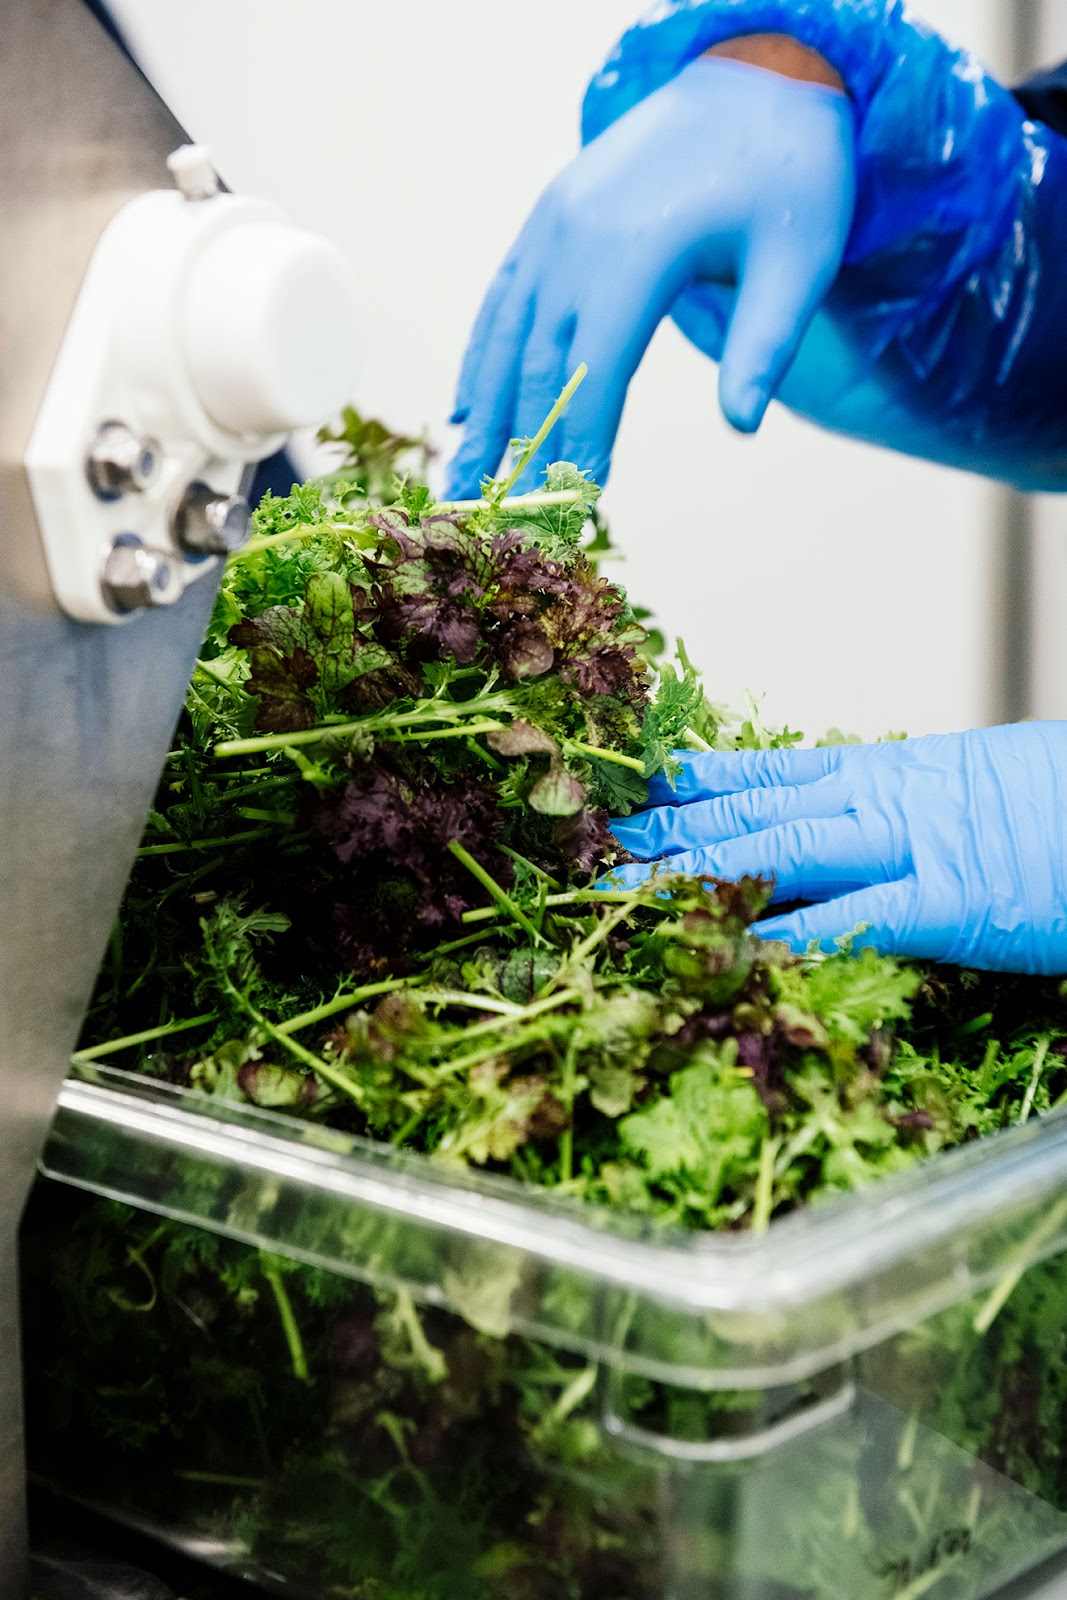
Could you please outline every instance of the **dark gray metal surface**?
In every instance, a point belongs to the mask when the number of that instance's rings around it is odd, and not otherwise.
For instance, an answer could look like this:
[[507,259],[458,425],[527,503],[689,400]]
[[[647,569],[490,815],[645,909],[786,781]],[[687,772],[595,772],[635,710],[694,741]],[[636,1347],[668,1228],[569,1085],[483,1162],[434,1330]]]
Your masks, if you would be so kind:
[[[1035,497],[1004,486],[996,492],[996,541],[994,549],[994,612],[991,622],[994,696],[990,720],[1005,723],[1024,720],[1035,715],[1035,656],[1033,634],[1035,611]],[[1009,82],[1019,81],[1042,65],[1042,15],[1044,0],[1009,0],[1005,22],[1010,34]]]
[[167,186],[164,157],[185,135],[79,0],[0,0],[0,1597],[17,1600],[27,1591],[15,1250],[19,1216],[211,605],[212,585],[198,583],[174,609],[141,615],[122,628],[74,623],[58,613],[51,598],[21,459],[92,246],[119,205],[147,189]]

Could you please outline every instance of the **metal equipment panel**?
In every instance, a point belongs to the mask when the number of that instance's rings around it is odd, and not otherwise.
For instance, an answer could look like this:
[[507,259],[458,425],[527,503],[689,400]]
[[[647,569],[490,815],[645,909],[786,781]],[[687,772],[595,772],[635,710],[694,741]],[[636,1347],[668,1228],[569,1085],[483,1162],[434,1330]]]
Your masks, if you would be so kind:
[[126,626],[85,625],[61,615],[52,597],[21,459],[92,248],[116,210],[130,198],[166,182],[164,158],[184,137],[181,129],[79,0],[6,0],[0,8],[0,509],[0,1110],[0,1593],[12,1600],[25,1590],[26,1567],[15,1254],[18,1219],[207,619],[215,585],[199,584],[176,607],[139,616]]

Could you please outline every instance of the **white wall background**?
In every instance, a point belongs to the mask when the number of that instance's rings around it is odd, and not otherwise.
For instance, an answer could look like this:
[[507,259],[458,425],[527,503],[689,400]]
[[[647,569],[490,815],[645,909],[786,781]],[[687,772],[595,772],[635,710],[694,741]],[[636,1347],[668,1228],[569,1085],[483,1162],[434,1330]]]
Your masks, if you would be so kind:
[[[276,198],[297,218],[331,233],[359,264],[367,297],[367,355],[357,403],[401,428],[424,425],[446,450],[452,386],[468,328],[486,283],[541,187],[576,148],[578,107],[585,82],[642,0],[325,0],[119,0],[115,7],[155,82],[193,135],[209,144],[230,186]],[[632,388],[606,507],[628,562],[621,572],[633,595],[686,640],[716,697],[736,702],[745,688],[764,696],[765,714],[816,735],[835,723],[862,733],[962,728],[994,716],[995,492],[976,480],[831,439],[776,408],[756,441],[733,436],[716,413],[714,369],[664,326]],[[1004,0],[921,0],[921,13],[1003,70],[1010,55]],[[684,487],[670,502],[663,482]]]

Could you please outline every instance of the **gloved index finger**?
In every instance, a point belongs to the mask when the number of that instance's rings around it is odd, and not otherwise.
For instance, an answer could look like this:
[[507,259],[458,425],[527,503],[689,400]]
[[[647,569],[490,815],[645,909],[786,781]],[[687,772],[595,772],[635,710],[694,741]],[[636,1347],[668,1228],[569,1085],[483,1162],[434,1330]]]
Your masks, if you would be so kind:
[[681,805],[737,793],[750,788],[793,786],[813,783],[837,770],[846,747],[834,746],[815,750],[784,749],[736,752],[674,752],[683,769],[672,782],[660,774],[649,781],[648,804],[653,805]]
[[467,343],[456,388],[453,414],[450,421],[456,425],[465,423],[469,416],[479,370],[484,359],[486,344],[501,304],[510,287],[515,274],[515,260],[510,256],[500,268],[483,298]]
[[590,375],[562,420],[557,445],[558,456],[589,472],[600,486],[605,484],[629,386],[660,322],[667,316],[680,288],[678,264],[664,262],[656,248],[610,263],[592,260],[580,275],[581,289],[575,298],[574,325],[568,364],[586,363]]
[[521,358],[533,318],[540,261],[539,238],[535,212],[483,304],[463,365],[456,413],[465,417],[464,435],[449,467],[446,494],[449,499],[478,496],[483,475],[496,473],[513,433],[515,404]]

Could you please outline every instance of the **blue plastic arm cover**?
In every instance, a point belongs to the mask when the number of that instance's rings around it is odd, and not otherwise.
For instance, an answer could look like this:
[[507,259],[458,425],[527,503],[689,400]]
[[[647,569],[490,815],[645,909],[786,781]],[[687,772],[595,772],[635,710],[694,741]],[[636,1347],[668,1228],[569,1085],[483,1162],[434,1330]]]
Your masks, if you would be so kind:
[[[1028,119],[1015,98],[966,51],[957,50],[915,19],[901,0],[659,0],[645,21],[626,34],[586,94],[583,132],[591,141],[714,44],[748,33],[784,33],[822,54],[842,77],[856,110],[857,199],[842,272],[778,394],[792,408],[831,429],[1035,488],[1067,487],[1067,402],[1063,380],[1067,345],[1067,140]],[[697,285],[685,291],[673,313],[680,327],[706,354],[719,359],[732,314],[733,294],[718,285]]]
[[464,438],[452,468],[451,494],[475,494],[482,474],[496,470],[510,439],[534,434],[572,370],[584,360],[590,372],[550,442],[553,458],[573,460],[604,482],[628,384],[654,332],[688,284],[704,280],[737,284],[736,303],[721,353],[720,402],[735,427],[755,429],[813,314],[837,275],[850,226],[854,197],[852,104],[835,89],[798,83],[738,62],[703,58],[684,67],[620,117],[564,169],[542,195],[486,296],[462,367],[455,420],[466,421]]
[[[643,863],[730,879],[750,875],[774,878],[776,900],[812,903],[759,925],[760,933],[803,951],[812,940],[827,948],[862,924],[868,928],[856,941],[890,953],[984,969],[1059,975],[1067,972],[1067,723],[1035,723],[877,745],[717,754],[678,754],[683,769],[673,788],[661,777],[650,785],[651,809],[612,824],[619,842]],[[604,887],[643,882],[655,868],[645,864],[618,867]]]

